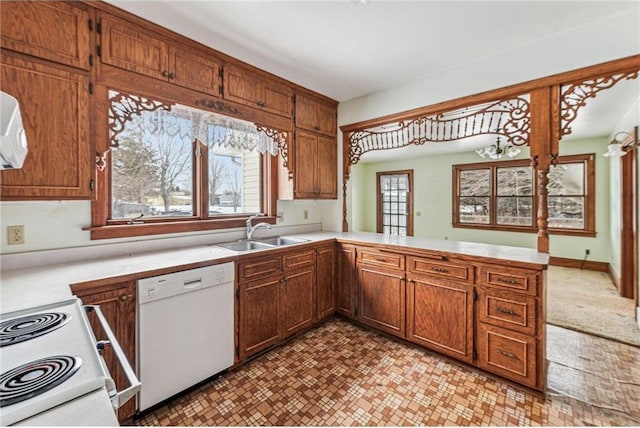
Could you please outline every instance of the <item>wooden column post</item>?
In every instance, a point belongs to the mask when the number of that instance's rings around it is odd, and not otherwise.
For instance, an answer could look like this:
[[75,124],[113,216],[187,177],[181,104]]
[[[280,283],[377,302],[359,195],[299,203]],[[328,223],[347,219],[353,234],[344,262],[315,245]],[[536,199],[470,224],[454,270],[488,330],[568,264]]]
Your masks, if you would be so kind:
[[530,139],[530,149],[532,164],[537,173],[538,183],[538,201],[537,224],[538,228],[537,243],[537,251],[549,253],[548,215],[548,189],[547,191],[549,169],[552,162],[558,155],[558,143],[559,115],[551,113],[558,111],[558,95],[559,89],[556,85],[535,90],[531,92],[530,108],[531,116]]
[[350,142],[349,138],[350,132],[343,132],[343,139],[342,143],[343,157],[343,213],[342,232],[348,232],[349,226],[347,220],[347,183],[350,177],[351,161],[349,154]]

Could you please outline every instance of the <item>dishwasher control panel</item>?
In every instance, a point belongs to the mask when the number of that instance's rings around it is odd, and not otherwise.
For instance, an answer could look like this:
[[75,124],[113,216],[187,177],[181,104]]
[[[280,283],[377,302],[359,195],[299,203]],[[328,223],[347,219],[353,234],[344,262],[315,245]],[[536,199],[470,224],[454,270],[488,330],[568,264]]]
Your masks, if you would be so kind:
[[233,262],[220,264],[153,277],[145,278],[138,281],[138,300],[139,304],[155,300],[157,300],[200,289],[234,282],[235,270]]

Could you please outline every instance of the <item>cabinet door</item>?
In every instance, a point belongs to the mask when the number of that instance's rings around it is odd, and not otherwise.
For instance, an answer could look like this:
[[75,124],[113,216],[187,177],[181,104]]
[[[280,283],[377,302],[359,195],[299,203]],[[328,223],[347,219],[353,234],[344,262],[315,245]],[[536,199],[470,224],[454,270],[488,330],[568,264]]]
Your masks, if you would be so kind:
[[89,70],[90,37],[89,32],[89,14],[85,6],[79,5],[74,2],[46,2],[11,1],[2,3],[0,10],[0,19],[2,23],[0,27],[1,43],[3,48],[83,69]]
[[292,92],[289,86],[268,80],[264,80],[262,87],[262,109],[269,112],[288,117],[292,117]]
[[[116,336],[132,367],[136,367],[135,361],[136,301],[136,285],[134,281],[130,281],[99,288],[73,288],[74,293],[81,299],[84,304],[99,305],[112,330]],[[126,378],[111,347],[106,347],[103,354],[110,372],[114,378],[117,388],[121,390],[129,386]],[[131,400],[118,410],[118,417],[120,421],[130,418],[136,412],[136,405],[135,400]],[[89,313],[88,316],[97,340],[103,340],[107,339],[106,335],[100,325],[95,313]]]
[[303,329],[312,325],[315,319],[314,315],[315,311],[315,269],[312,267],[291,272],[286,274],[281,284],[282,289],[281,294],[281,312],[283,325],[282,330],[282,338],[287,337]]
[[171,46],[169,50],[169,81],[173,83],[187,88],[217,96],[221,96],[221,88],[220,65],[209,55],[187,48]]
[[356,258],[355,247],[344,245],[338,245],[337,250],[337,273],[336,277],[337,285],[336,311],[342,315],[351,318],[355,318],[355,281],[356,273],[355,260]]
[[316,286],[316,297],[317,313],[318,319],[326,318],[334,314],[335,308],[335,256],[336,252],[333,246],[324,247],[317,249]]
[[2,199],[87,199],[91,197],[90,182],[92,178],[92,163],[94,159],[89,136],[89,97],[88,88],[89,80],[86,73],[67,71],[38,62],[33,62],[3,54],[0,81],[0,88],[19,100],[23,122],[29,145],[29,151],[22,169],[1,171],[0,175]]
[[296,97],[296,108],[295,123],[296,127],[330,136],[335,136],[337,129],[336,122],[337,108],[303,95],[298,94]]
[[323,103],[318,103],[317,106],[317,113],[316,113],[318,125],[318,132],[330,136],[335,137],[337,132],[337,107],[328,105]]
[[258,108],[260,107],[261,99],[261,83],[254,74],[239,67],[231,66],[224,66],[224,98],[231,101]]
[[407,338],[413,342],[469,363],[473,362],[473,286],[426,277],[411,275],[407,281]]
[[281,277],[271,277],[266,279],[240,284],[239,333],[239,358],[242,360],[278,342],[280,337],[279,332],[279,300]]
[[169,74],[168,69],[168,44],[154,33],[123,20],[104,14],[101,17],[102,32],[101,37],[101,59],[103,63],[158,79],[167,80]]
[[294,180],[295,189],[294,196],[297,198],[316,198],[317,186],[316,186],[318,170],[317,171],[318,148],[318,138],[316,135],[302,131],[296,131],[295,147]]
[[359,295],[357,319],[361,322],[381,330],[401,337],[405,337],[405,288],[404,271],[384,270],[364,265],[358,265],[358,291]]
[[337,142],[335,138],[319,137],[317,144],[317,163],[316,167],[317,171],[317,198],[332,199],[337,198]]

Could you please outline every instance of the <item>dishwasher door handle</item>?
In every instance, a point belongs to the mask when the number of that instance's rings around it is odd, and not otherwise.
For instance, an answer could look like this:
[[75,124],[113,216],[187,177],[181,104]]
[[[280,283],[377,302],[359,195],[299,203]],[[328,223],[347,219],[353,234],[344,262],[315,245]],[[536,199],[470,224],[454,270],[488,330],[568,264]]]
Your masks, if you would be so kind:
[[117,410],[124,404],[138,393],[141,387],[141,383],[137,377],[118,341],[110,327],[99,306],[100,305],[84,305],[85,311],[88,312],[94,311],[103,329],[106,334],[118,361],[126,376],[130,386],[119,392],[111,397],[112,407]]
[[192,289],[200,287],[202,284],[202,280],[201,278],[193,280],[183,282],[183,288],[186,289]]

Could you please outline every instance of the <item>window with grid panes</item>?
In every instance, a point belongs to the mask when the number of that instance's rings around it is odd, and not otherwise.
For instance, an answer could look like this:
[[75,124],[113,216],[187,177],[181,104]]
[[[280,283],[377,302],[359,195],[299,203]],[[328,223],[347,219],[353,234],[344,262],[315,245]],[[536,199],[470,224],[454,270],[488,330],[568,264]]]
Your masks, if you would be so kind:
[[388,235],[409,236],[413,235],[412,206],[412,170],[407,171],[383,172],[377,173],[378,202],[377,231]]
[[[470,227],[500,230],[514,230],[526,232],[537,232],[537,178],[528,160],[517,160],[453,166],[454,192],[453,223],[454,227]],[[575,234],[589,236],[595,236],[595,163],[594,154],[559,156],[557,164],[551,166],[548,176],[548,226],[551,233],[564,234]]]

